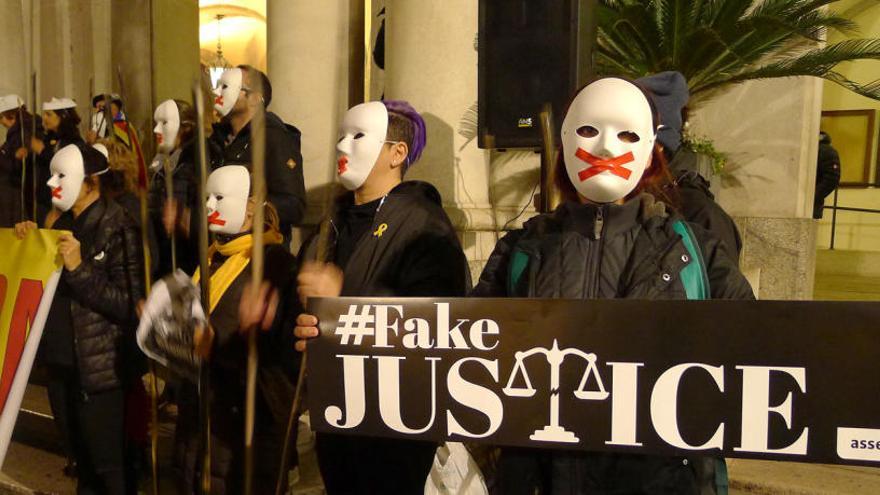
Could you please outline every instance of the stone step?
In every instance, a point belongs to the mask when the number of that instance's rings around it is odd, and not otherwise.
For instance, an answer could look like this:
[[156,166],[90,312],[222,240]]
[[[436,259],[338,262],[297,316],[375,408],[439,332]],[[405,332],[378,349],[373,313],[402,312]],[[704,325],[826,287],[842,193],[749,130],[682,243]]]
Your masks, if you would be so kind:
[[747,494],[774,495],[859,495],[880,492],[880,468],[797,463],[773,461],[761,461],[741,459],[728,459],[731,495]]

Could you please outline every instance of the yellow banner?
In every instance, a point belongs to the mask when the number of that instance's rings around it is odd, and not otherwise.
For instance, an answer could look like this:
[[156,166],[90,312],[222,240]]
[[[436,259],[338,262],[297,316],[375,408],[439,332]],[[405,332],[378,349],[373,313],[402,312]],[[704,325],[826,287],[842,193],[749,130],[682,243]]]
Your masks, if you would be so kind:
[[23,240],[19,240],[12,229],[0,229],[0,321],[0,463],[4,457],[23,393],[59,277],[62,264],[57,252],[58,238],[63,231],[36,229],[29,232]]

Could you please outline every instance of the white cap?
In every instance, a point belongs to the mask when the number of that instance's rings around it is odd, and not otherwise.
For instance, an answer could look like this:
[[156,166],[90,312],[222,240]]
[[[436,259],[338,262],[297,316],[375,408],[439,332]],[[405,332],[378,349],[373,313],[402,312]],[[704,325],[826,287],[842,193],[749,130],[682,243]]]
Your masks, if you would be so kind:
[[14,109],[17,109],[23,105],[22,99],[18,95],[11,94],[0,97],[0,112],[3,112]]
[[109,160],[109,152],[105,145],[101,143],[97,143],[93,145],[93,148],[97,150],[102,154],[106,157],[105,158]]
[[71,108],[76,108],[76,103],[72,99],[64,97],[60,98],[52,97],[50,101],[43,103],[42,108],[43,111],[50,110],[59,110]]

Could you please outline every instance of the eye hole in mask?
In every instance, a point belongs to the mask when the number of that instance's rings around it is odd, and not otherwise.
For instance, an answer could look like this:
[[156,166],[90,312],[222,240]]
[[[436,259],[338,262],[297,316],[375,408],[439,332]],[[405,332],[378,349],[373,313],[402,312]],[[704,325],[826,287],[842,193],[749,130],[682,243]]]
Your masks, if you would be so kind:
[[365,134],[361,132],[357,132],[359,133],[355,134],[354,139],[359,139],[363,137],[364,137]]
[[59,173],[59,180],[64,178],[65,176],[65,174],[61,173]]
[[595,127],[587,125],[588,126],[583,126],[577,129],[577,134],[582,137],[587,138],[592,138],[598,136],[599,132]]
[[215,196],[217,201],[219,201],[223,200],[224,197],[222,195],[218,195],[216,196]]
[[635,143],[640,141],[640,137],[635,133],[631,131],[621,131],[617,136],[620,141],[628,143]]

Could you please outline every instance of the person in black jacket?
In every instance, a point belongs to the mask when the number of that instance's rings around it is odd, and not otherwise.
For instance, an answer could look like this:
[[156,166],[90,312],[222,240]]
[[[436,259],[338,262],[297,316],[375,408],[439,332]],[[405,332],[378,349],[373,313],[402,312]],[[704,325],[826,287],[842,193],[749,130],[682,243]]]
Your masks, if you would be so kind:
[[[432,185],[415,181],[401,182],[406,170],[419,158],[425,142],[424,120],[404,101],[385,101],[359,104],[346,112],[338,145],[338,179],[350,192],[340,198],[333,216],[329,251],[324,260],[317,254],[319,240],[314,238],[303,247],[301,259],[307,260],[297,277],[300,298],[346,296],[461,297],[470,286],[468,266],[455,231],[442,206],[440,195]],[[437,446],[429,442],[356,437],[318,433],[316,444],[319,466],[329,495],[352,493],[374,494],[423,492]],[[297,349],[305,349],[306,339],[318,336],[317,320],[313,315],[303,314],[297,318]]]
[[[38,199],[45,199],[41,194],[43,186],[33,178],[34,160],[28,149],[31,138],[33,119],[37,118],[36,131],[38,137],[42,136],[42,123],[40,117],[30,114],[20,97],[14,94],[0,97],[0,124],[6,128],[6,139],[0,148],[0,228],[7,228],[27,219],[37,221],[33,216],[33,210],[35,191]],[[48,210],[48,203],[39,206],[38,211]],[[24,184],[24,196],[22,196],[22,184]],[[21,173],[24,160],[24,175]],[[24,200],[24,209],[21,205]]]
[[[31,150],[37,154],[37,179],[39,184],[45,184],[49,178],[50,163],[55,153],[70,144],[80,144],[84,143],[78,127],[81,120],[76,110],[76,103],[68,98],[53,98],[49,101],[43,103],[42,120],[45,132],[44,137],[36,136],[32,138],[30,146]],[[53,202],[46,188],[40,188],[37,200],[38,204],[38,223],[42,222],[44,226],[49,227],[59,215],[57,209],[49,208]]]
[[[215,92],[215,109],[223,118],[221,122],[215,125],[211,139],[223,152],[224,164],[251,164],[251,121],[259,105],[269,108],[272,97],[272,88],[267,76],[252,66],[241,65],[223,72]],[[305,212],[306,204],[300,145],[301,132],[295,127],[284,123],[276,114],[267,111],[265,121],[265,140],[266,144],[265,169],[268,199],[278,211],[281,223],[281,231],[287,240],[290,236],[290,229],[300,223]],[[257,92],[260,85],[262,92]]]
[[[240,301],[251,280],[251,265],[254,200],[250,196],[250,177],[244,166],[225,166],[213,172],[207,181],[209,229],[217,236],[209,251],[211,278],[210,310],[210,328],[196,332],[196,352],[209,362],[212,383],[211,398],[211,494],[244,494],[244,432],[247,355],[247,329],[239,324]],[[285,304],[257,336],[259,357],[254,434],[254,484],[251,493],[262,494],[274,493],[277,477],[282,475],[282,486],[286,486],[287,469],[279,471],[279,460],[293,395],[292,381],[297,371],[292,334],[284,329],[284,318],[289,312]],[[264,276],[266,287],[278,293],[278,300],[287,303],[293,288],[296,260],[282,245],[277,212],[267,204],[264,231]],[[197,493],[199,472],[197,409],[193,402],[181,401],[178,440],[183,470],[181,493]],[[192,281],[197,284],[201,274],[197,271]]]
[[831,145],[831,136],[824,132],[820,132],[818,154],[813,216],[814,219],[821,219],[823,216],[825,198],[833,192],[839,185],[841,173],[840,164],[840,158],[836,149]]
[[[54,223],[54,229],[71,231],[60,236],[58,251],[65,265],[47,318],[41,351],[49,370],[49,397],[55,421],[77,464],[78,493],[124,494],[126,490],[123,456],[123,442],[125,365],[132,358],[125,353],[134,347],[126,344],[134,339],[134,327],[137,320],[135,305],[143,296],[141,244],[137,229],[122,207],[102,195],[100,177],[109,171],[106,159],[100,152],[83,143],[67,145],[56,152],[50,164],[51,176],[48,182],[54,207],[62,213]],[[19,235],[36,226],[32,221],[15,226]]]
[[674,178],[678,198],[676,207],[685,219],[698,225],[711,232],[720,239],[732,258],[738,259],[742,246],[741,236],[734,221],[718,204],[709,188],[709,182],[699,173],[696,153],[682,147],[682,131],[686,121],[689,93],[687,82],[680,72],[669,71],[637,79],[636,83],[647,89],[658,112],[663,125],[657,134],[657,140],[662,148]]
[[[565,200],[554,212],[543,214],[528,221],[522,229],[510,232],[498,242],[471,296],[480,297],[517,297],[591,299],[629,298],[634,299],[753,299],[749,285],[716,237],[668,210],[658,199],[666,199],[669,174],[655,135],[660,123],[647,95],[635,84],[619,78],[604,78],[584,87],[572,101],[562,126],[562,150],[557,165],[557,185]],[[497,477],[501,494],[653,493],[698,494],[703,481],[688,459],[678,456],[660,456],[518,448],[502,448]]]
[[[149,208],[152,227],[157,234],[158,250],[158,263],[157,278],[167,275],[172,269],[171,244],[173,231],[178,268],[191,275],[198,266],[196,237],[193,233],[198,232],[197,203],[199,199],[197,191],[197,155],[196,124],[197,116],[194,109],[189,103],[179,100],[166,100],[159,105],[154,114],[156,125],[153,131],[158,145],[158,152],[151,166],[154,171],[149,189]],[[209,140],[207,144],[208,160],[217,159],[222,153],[214,142]],[[166,165],[171,174],[172,199],[168,198],[166,175]]]

